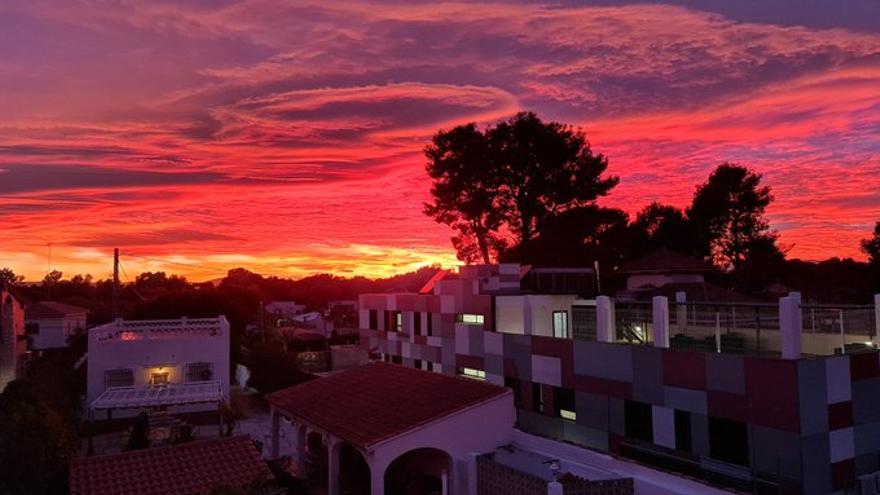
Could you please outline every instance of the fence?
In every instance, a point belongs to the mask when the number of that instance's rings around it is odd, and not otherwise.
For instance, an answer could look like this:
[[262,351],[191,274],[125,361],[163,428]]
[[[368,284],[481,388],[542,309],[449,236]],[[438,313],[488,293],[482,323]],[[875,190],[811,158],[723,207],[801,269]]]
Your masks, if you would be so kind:
[[616,304],[614,309],[615,337],[617,342],[643,345],[652,343],[653,329],[653,311],[652,302],[623,302]]
[[801,304],[803,352],[810,354],[838,354],[874,349],[874,338],[877,334],[876,305],[839,305]]
[[780,325],[778,304],[769,303],[725,303],[703,302],[672,302],[670,306],[669,314],[670,334],[670,347],[711,352],[742,353],[757,354],[776,353],[780,351],[779,335]]

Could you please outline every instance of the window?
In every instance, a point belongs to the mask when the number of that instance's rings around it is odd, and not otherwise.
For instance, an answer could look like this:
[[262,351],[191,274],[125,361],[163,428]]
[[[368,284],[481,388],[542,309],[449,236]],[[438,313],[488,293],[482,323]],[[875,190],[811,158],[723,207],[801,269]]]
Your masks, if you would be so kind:
[[115,369],[113,370],[108,370],[104,372],[104,385],[105,389],[111,387],[128,387],[133,386],[134,382],[133,373],[131,369]]
[[413,323],[414,335],[421,335],[422,321],[422,314],[419,312],[415,312],[413,315],[414,318]]
[[522,391],[520,387],[520,383],[517,378],[509,377],[504,377],[504,385],[509,388],[513,391],[514,399],[514,404],[517,408],[521,407],[522,401]]
[[378,323],[377,310],[373,309],[372,309],[370,310],[369,311],[369,329],[377,330]]
[[559,387],[554,387],[554,406],[556,415],[564,419],[575,421],[576,419],[575,394],[573,390]]
[[414,362],[414,368],[422,370],[422,360],[419,359],[415,359]]
[[731,420],[709,417],[709,438],[710,456],[714,459],[743,466],[749,466],[748,441],[747,427],[745,423]]
[[573,338],[580,340],[597,341],[597,323],[596,306],[585,306],[577,305],[572,307],[572,330]]
[[209,381],[213,379],[213,364],[206,362],[200,362],[198,363],[191,363],[187,365],[186,381],[189,382]]
[[630,438],[653,443],[653,428],[652,405],[643,403],[630,401],[626,401],[624,406],[625,428],[625,435]]
[[400,312],[395,312],[394,315],[394,330],[398,332],[402,332],[403,330],[403,314]]
[[398,365],[402,364],[402,357],[398,355],[395,355],[391,357],[391,362],[394,364],[398,364]]
[[25,328],[26,334],[29,335],[36,335],[40,333],[40,328],[39,323],[35,323],[31,322],[33,323],[26,323]]
[[430,361],[427,361],[427,370],[433,372],[434,370],[434,363]]
[[691,422],[690,413],[686,412],[687,411],[676,410],[674,414],[675,440],[675,449],[684,452],[692,452],[692,447]]
[[426,335],[430,336],[433,335],[433,315],[430,313],[426,313],[427,326],[427,330]]
[[480,314],[458,314],[458,322],[470,325],[484,325],[484,315]]
[[465,377],[480,380],[485,380],[486,376],[485,371],[471,368],[463,367],[460,374]]
[[167,371],[161,372],[157,371],[155,372],[151,372],[150,385],[155,386],[163,386],[169,384],[169,374]]
[[568,311],[553,311],[552,316],[553,336],[557,338],[568,338],[570,337],[568,325]]

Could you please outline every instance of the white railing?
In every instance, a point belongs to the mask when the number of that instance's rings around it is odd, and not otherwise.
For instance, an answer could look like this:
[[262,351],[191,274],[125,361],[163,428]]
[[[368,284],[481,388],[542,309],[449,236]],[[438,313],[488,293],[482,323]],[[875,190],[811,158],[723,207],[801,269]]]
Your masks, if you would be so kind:
[[184,318],[171,320],[142,320],[128,321],[120,320],[101,326],[90,329],[89,334],[91,339],[97,342],[153,340],[160,339],[175,339],[191,337],[199,338],[220,336],[224,335],[224,321],[219,318],[203,318],[193,319]]

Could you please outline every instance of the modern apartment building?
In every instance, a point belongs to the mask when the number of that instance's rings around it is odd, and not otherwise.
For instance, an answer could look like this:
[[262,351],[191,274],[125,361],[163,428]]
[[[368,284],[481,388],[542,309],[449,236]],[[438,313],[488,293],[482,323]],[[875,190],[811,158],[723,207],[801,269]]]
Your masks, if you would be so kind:
[[[772,303],[688,301],[682,292],[673,299],[658,295],[649,301],[617,301],[603,296],[595,297],[589,284],[556,282],[556,290],[543,292],[528,268],[512,265],[463,266],[458,275],[434,282],[432,288],[418,293],[361,295],[359,302],[361,343],[375,358],[450,375],[461,375],[505,385],[513,390],[519,430],[546,438],[606,452],[714,483],[747,491],[814,494],[838,492],[873,482],[880,464],[880,357],[877,351],[878,299],[865,306],[804,305],[796,293]],[[543,275],[577,280],[577,276],[543,269]]]
[[121,319],[88,330],[88,342],[87,403],[94,418],[103,419],[102,413],[114,417],[132,416],[144,410],[160,408],[172,413],[183,412],[216,411],[219,403],[228,398],[230,377],[230,325],[224,316],[214,318],[126,321]]

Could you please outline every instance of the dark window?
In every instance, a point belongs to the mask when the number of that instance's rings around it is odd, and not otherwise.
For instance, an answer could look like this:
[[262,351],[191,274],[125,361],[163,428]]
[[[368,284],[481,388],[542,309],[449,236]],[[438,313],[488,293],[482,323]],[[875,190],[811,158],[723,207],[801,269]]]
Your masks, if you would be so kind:
[[521,407],[522,403],[522,393],[519,380],[517,378],[509,377],[505,377],[504,381],[504,385],[509,388],[513,391],[515,407]]
[[595,306],[585,306],[577,305],[572,307],[572,322],[573,338],[580,340],[597,341],[597,318]]
[[413,323],[413,330],[415,335],[421,335],[422,319],[422,314],[419,312],[415,312],[413,315],[414,318]]
[[427,364],[427,370],[430,371],[434,371],[434,363],[430,361],[428,361]]
[[393,357],[392,355],[392,363],[397,364],[402,364],[402,357],[398,355],[394,355]]
[[370,310],[369,311],[369,329],[377,330],[378,324],[377,310],[373,309],[372,309]]
[[115,369],[113,370],[108,370],[104,372],[104,381],[105,389],[109,387],[128,387],[133,386],[134,382],[133,373],[132,369]]
[[414,368],[418,369],[422,369],[422,360],[418,359],[415,359],[414,362]]
[[427,317],[427,321],[426,330],[427,330],[426,335],[431,336],[433,335],[433,315],[430,313],[426,313]]
[[625,435],[630,438],[653,443],[652,410],[651,405],[632,401],[626,401],[624,406],[625,424]]
[[540,383],[532,383],[533,391],[533,411],[537,413],[542,413],[544,408],[543,399],[543,388]]
[[684,411],[676,410],[674,418],[675,424],[675,446],[676,450],[686,452],[692,452],[691,420],[690,413]]
[[554,408],[555,415],[558,416],[573,420],[576,411],[575,402],[575,394],[573,390],[559,387],[554,387],[553,391],[554,395]]
[[743,466],[748,466],[749,462],[747,425],[744,423],[725,419],[709,417],[709,434],[710,456],[715,459]]
[[191,363],[187,365],[186,374],[186,381],[188,382],[209,381],[213,379],[213,364],[206,362],[200,362],[196,363]]

